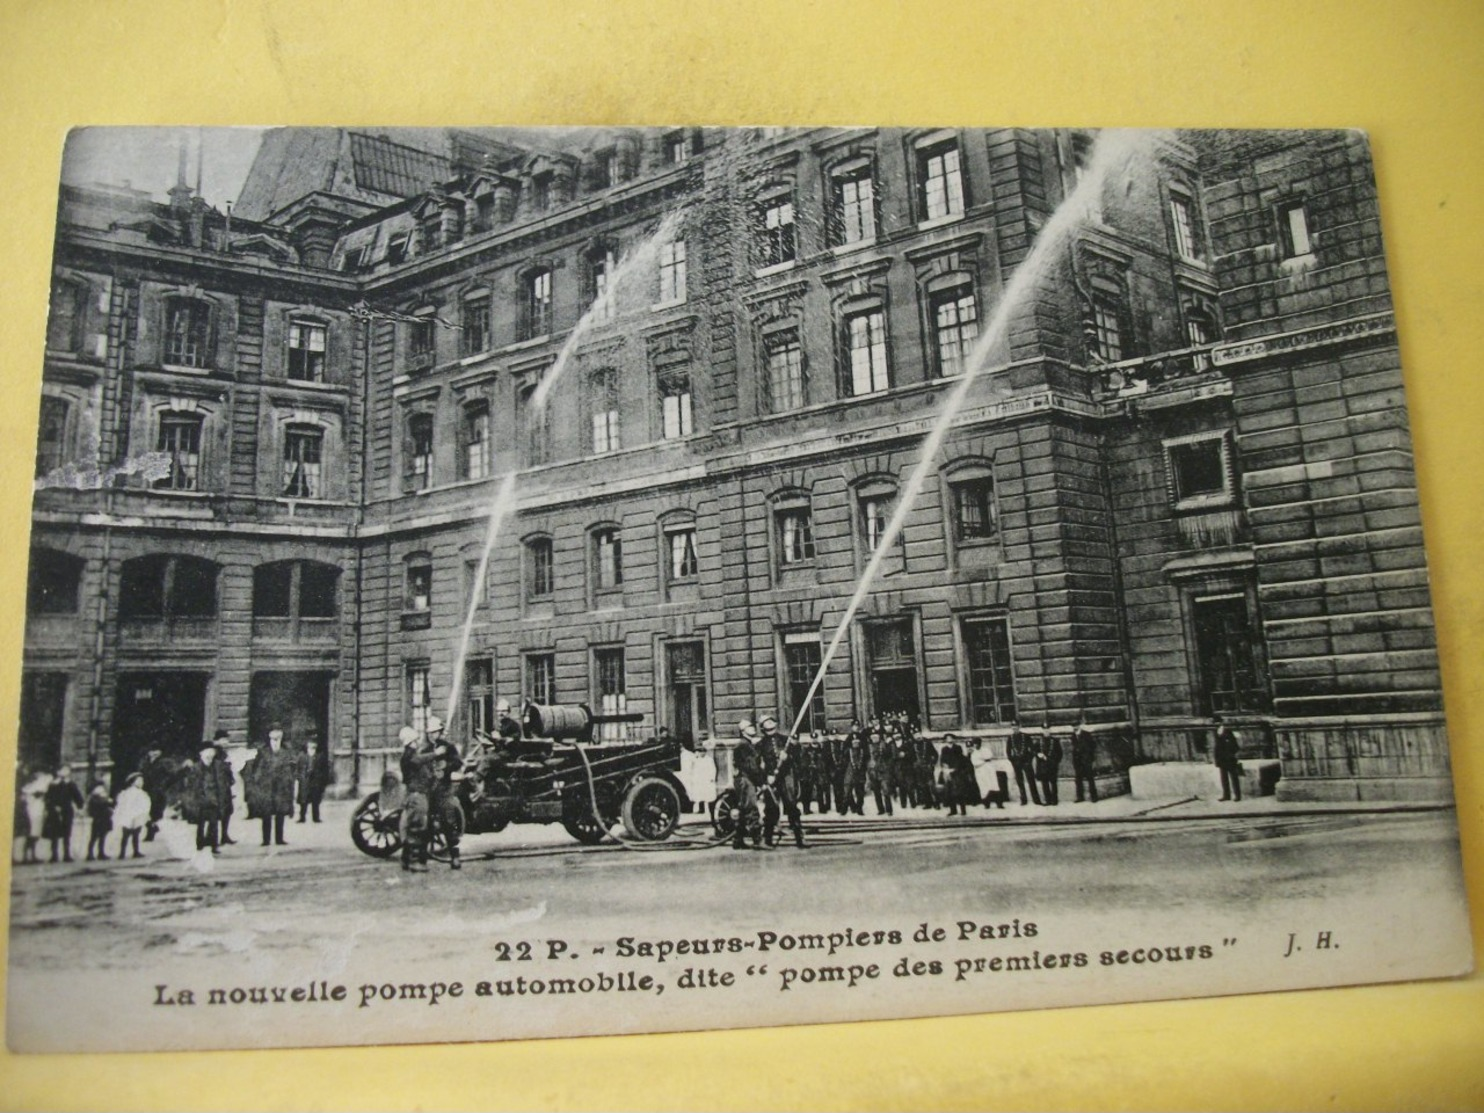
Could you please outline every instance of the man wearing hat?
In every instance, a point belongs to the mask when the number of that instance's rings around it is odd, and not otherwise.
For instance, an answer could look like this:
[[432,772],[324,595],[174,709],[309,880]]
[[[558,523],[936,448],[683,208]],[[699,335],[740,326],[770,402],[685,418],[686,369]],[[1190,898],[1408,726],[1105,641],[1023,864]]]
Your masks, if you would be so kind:
[[249,812],[261,820],[262,846],[286,845],[284,834],[285,817],[293,813],[298,764],[297,756],[285,746],[283,728],[275,722],[269,730],[267,740],[243,771],[245,797]]
[[777,720],[771,715],[764,715],[760,723],[763,733],[760,749],[771,792],[765,799],[764,836],[769,845],[776,843],[780,807],[787,817],[798,848],[804,848],[801,818],[798,802],[798,779],[801,757],[799,741],[779,734]]
[[427,718],[426,731],[427,746],[432,755],[432,780],[428,800],[430,817],[438,823],[450,855],[450,869],[461,869],[459,841],[464,824],[452,776],[462,765],[462,758],[456,746],[444,736],[444,722],[434,714]]
[[760,849],[761,834],[758,819],[758,787],[764,782],[765,776],[757,729],[750,720],[742,720],[738,725],[739,741],[732,753],[733,775],[733,789],[736,795],[736,813],[733,817],[734,829],[732,848],[739,851],[745,848],[745,838],[750,827],[754,849]]
[[187,767],[186,804],[187,818],[196,822],[196,845],[198,850],[209,849],[213,855],[219,853],[223,797],[230,794],[229,772],[224,762],[218,761],[216,741],[210,740],[202,743],[199,749],[199,761]]
[[435,754],[422,735],[412,726],[403,726],[398,733],[402,747],[400,765],[404,794],[400,820],[400,833],[402,841],[402,869],[409,872],[415,869],[426,870],[428,857],[427,848],[429,805],[429,795],[433,786]]

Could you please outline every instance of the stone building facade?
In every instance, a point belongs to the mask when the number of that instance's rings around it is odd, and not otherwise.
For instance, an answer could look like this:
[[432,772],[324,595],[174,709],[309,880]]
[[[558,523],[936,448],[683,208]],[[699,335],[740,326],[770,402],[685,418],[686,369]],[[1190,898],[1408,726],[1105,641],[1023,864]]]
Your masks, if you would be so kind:
[[[123,190],[63,189],[44,380],[22,712],[22,758],[128,770],[146,746],[186,747],[218,727],[256,738],[272,720],[329,739],[343,786],[375,779],[401,725],[452,711],[458,733],[488,723],[497,696],[635,712],[688,738],[766,709],[795,714],[943,401],[988,333],[1006,287],[1063,201],[1093,169],[1090,133],[1028,130],[626,130],[388,133],[271,131],[231,216],[209,209],[182,184],[163,205]],[[1284,794],[1341,798],[1443,796],[1450,787],[1425,567],[1371,165],[1363,138],[1350,133],[1179,133],[1148,140],[1139,159],[1098,180],[1090,212],[988,344],[985,364],[804,722],[836,729],[880,711],[912,714],[926,729],[1004,738],[1011,720],[1065,727],[1084,713],[1100,737],[1100,768],[1113,784],[1140,760],[1207,760],[1213,713],[1229,714],[1251,755],[1281,758]],[[511,505],[481,578],[490,508],[507,487]],[[457,700],[449,704],[465,615],[474,615]]]

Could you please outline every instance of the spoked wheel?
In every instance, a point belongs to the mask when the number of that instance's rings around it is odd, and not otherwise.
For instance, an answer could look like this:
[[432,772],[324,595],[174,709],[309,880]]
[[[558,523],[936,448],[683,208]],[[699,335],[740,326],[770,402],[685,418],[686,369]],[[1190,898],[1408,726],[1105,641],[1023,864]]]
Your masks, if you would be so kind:
[[401,848],[402,842],[399,826],[400,812],[383,813],[380,806],[380,793],[371,793],[357,807],[351,819],[351,837],[357,848],[367,855],[382,859],[392,858]]
[[569,812],[562,821],[564,827],[576,840],[585,845],[595,845],[601,842],[607,833],[607,825],[600,823],[589,808],[583,807]]
[[681,807],[679,794],[671,783],[660,777],[651,776],[639,778],[625,795],[622,810],[622,819],[625,827],[631,837],[643,841],[662,841],[672,834],[679,821]]
[[428,843],[428,854],[431,859],[441,862],[447,862],[450,857],[450,834],[461,838],[465,829],[465,823],[462,807],[455,801],[448,805],[443,814],[437,816],[435,821],[431,822]]
[[734,789],[728,788],[718,795],[712,806],[712,824],[717,837],[723,840],[731,838],[735,832],[736,820],[733,813],[737,806],[737,795]]

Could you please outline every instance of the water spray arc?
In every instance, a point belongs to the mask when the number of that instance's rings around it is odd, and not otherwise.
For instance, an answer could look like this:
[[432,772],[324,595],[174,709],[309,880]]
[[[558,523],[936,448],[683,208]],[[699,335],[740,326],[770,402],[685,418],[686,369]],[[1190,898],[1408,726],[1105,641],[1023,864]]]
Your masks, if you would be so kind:
[[829,667],[878,574],[883,560],[896,544],[907,517],[930,474],[937,466],[937,456],[974,384],[986,368],[987,355],[1003,340],[1014,312],[1050,269],[1073,231],[1083,222],[1114,172],[1127,169],[1135,157],[1144,151],[1156,133],[1144,131],[1106,131],[1099,134],[1085,175],[1047,220],[1031,249],[1009,280],[993,313],[965,363],[964,372],[942,403],[937,420],[921,444],[918,460],[861,575],[796,714],[788,736],[796,736]]
[[[533,391],[526,418],[538,428],[543,420],[550,395],[581,343],[596,324],[611,322],[619,313],[619,295],[626,292],[636,281],[652,272],[660,247],[675,237],[684,220],[686,210],[682,207],[667,214],[650,235],[621,257],[615,265],[604,293],[592,303],[579,320]],[[474,573],[473,584],[454,662],[444,722],[453,723],[462,693],[464,669],[472,638],[472,630],[487,582],[489,565],[505,521],[515,504],[517,484],[521,471],[513,469],[502,478],[492,500],[481,554]]]

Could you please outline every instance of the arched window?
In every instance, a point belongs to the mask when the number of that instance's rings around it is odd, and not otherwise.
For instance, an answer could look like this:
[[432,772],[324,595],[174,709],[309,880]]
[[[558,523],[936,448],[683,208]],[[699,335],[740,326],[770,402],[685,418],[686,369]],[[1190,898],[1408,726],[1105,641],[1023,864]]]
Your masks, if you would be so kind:
[[950,504],[949,508],[953,541],[957,544],[974,543],[992,540],[998,536],[998,523],[992,467],[989,461],[975,459],[951,466],[946,472],[946,477]]
[[122,566],[119,597],[120,617],[127,619],[162,619],[214,617],[218,612],[217,593],[218,565],[208,559],[185,555],[152,554],[124,561]]

